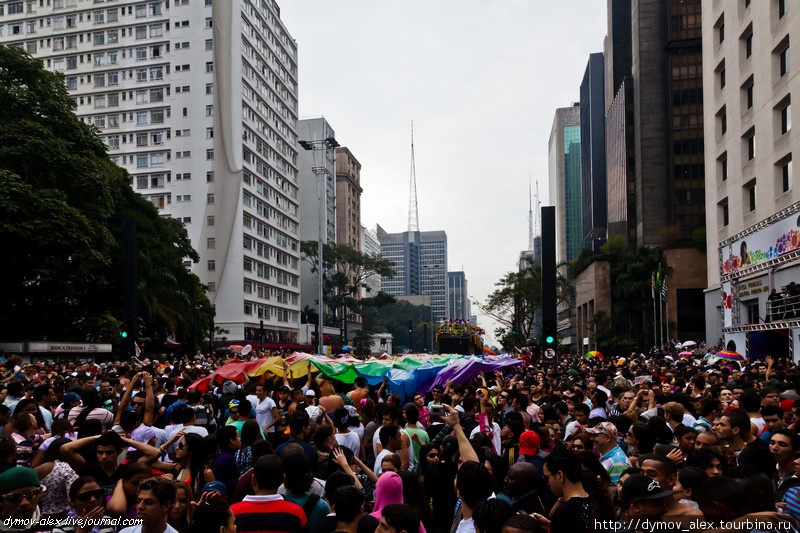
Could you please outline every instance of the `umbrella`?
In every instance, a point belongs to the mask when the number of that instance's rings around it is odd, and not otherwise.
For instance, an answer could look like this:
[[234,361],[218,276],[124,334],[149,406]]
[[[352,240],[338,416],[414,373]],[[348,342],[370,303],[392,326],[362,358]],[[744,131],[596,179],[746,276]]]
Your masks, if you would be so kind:
[[587,358],[596,357],[602,360],[604,358],[603,354],[598,351],[591,351],[586,354],[585,354],[584,358]]
[[694,341],[690,340],[689,341],[685,341],[681,346],[683,348],[687,348],[696,346],[698,344]]
[[681,356],[692,356],[693,354],[693,352],[687,351],[683,351],[678,354]]
[[743,361],[744,357],[740,354],[734,351],[721,350],[712,356],[717,357],[717,358],[732,361]]

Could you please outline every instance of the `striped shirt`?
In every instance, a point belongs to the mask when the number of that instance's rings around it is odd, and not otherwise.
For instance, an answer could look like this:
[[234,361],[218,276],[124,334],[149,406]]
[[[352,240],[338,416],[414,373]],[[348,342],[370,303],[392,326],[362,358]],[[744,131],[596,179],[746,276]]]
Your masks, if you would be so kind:
[[301,507],[291,502],[284,500],[282,496],[276,495],[253,495],[245,496],[244,500],[234,504],[230,507],[235,517],[235,523],[239,533],[297,533],[306,529],[307,521],[305,513]]

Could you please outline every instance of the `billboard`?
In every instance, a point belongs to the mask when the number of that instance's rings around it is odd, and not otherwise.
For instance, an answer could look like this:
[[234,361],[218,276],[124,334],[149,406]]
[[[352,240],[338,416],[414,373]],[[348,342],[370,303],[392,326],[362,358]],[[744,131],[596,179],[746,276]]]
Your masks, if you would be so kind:
[[796,213],[741,238],[721,246],[722,258],[721,275],[735,274],[739,270],[777,257],[800,248],[800,216]]

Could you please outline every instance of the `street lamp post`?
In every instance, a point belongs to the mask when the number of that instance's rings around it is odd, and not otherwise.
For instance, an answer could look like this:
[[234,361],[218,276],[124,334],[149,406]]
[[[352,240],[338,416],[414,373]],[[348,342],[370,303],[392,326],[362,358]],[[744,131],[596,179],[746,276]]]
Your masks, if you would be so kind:
[[339,146],[338,142],[332,136],[325,139],[308,141],[306,140],[297,141],[303,149],[314,152],[319,151],[323,151],[323,159],[322,164],[313,166],[312,171],[317,177],[318,211],[318,256],[317,260],[318,278],[318,322],[317,345],[317,353],[322,354],[323,348],[324,327],[323,316],[324,307],[323,300],[323,249],[325,206],[324,183],[323,176],[329,175],[330,173],[324,163],[329,149],[334,149]]

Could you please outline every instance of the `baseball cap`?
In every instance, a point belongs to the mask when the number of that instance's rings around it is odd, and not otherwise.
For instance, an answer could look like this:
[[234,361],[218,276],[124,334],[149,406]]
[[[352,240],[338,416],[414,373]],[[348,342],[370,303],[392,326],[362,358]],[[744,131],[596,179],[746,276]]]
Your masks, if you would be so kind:
[[67,404],[75,402],[82,402],[81,398],[77,393],[73,392],[69,392],[63,396],[62,401],[63,404]]
[[527,430],[520,435],[519,442],[519,453],[523,455],[536,455],[538,452],[540,444],[540,437],[535,431]]
[[780,394],[780,398],[783,400],[800,400],[800,395],[795,391],[790,389],[785,391]]
[[591,434],[604,434],[615,440],[618,435],[618,431],[616,427],[613,423],[609,422],[600,422],[595,426],[591,428],[585,428],[585,431]]
[[796,400],[790,399],[785,399],[780,402],[780,407],[783,412],[788,412],[792,411],[793,405]]
[[227,497],[227,488],[225,484],[219,481],[210,481],[205,484],[202,489],[202,492],[211,491],[216,492],[220,494],[225,497]]
[[621,493],[621,497],[624,508],[633,503],[644,500],[661,499],[677,493],[679,491],[664,489],[657,481],[642,474],[633,474],[622,484]]
[[316,397],[315,391],[311,389],[309,389],[309,390],[305,392],[305,396],[310,397]]

